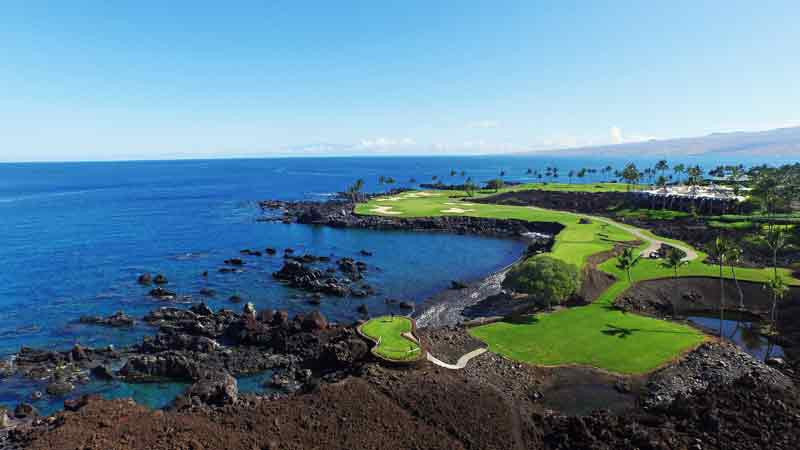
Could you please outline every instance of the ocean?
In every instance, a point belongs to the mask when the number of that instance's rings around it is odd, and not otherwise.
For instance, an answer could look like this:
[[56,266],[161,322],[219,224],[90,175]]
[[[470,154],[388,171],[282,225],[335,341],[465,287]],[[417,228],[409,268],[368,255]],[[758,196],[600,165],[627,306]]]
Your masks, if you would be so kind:
[[[386,297],[419,302],[448,286],[451,280],[476,280],[509,264],[525,251],[522,243],[507,240],[446,234],[335,229],[257,221],[263,215],[256,202],[267,199],[294,200],[326,200],[359,178],[365,179],[367,192],[389,189],[377,182],[381,175],[398,180],[392,187],[413,186],[409,179],[429,183],[435,175],[445,182],[463,182],[460,171],[480,182],[504,172],[506,181],[536,181],[525,171],[558,165],[563,181],[570,169],[622,166],[625,162],[602,159],[566,160],[523,156],[514,157],[404,157],[298,158],[119,162],[0,164],[0,357],[8,357],[24,346],[67,349],[78,343],[85,346],[126,345],[155,330],[141,323],[129,331],[77,323],[81,315],[108,315],[120,310],[139,318],[152,309],[168,305],[147,296],[148,289],[135,282],[141,272],[162,273],[169,278],[168,288],[197,301],[204,300],[213,308],[242,309],[227,299],[235,294],[261,308],[286,309],[295,314],[318,308],[332,321],[348,322],[362,317],[355,309],[364,302],[373,316],[394,310],[385,301]],[[379,293],[367,299],[325,299],[319,307],[311,305],[297,293],[272,279],[271,274],[282,266],[281,249],[290,247],[299,252],[364,259],[370,266],[366,279]],[[113,396],[131,396],[152,406],[162,406],[182,388],[174,385],[144,387],[118,383],[80,387]],[[250,258],[243,274],[218,273],[225,259],[239,255],[240,249],[264,250],[267,246],[279,249],[279,256]],[[42,387],[15,379],[0,381],[0,404],[12,406]],[[45,412],[60,408],[61,399],[42,399],[35,405]],[[206,286],[218,294],[212,298],[201,297],[198,292]],[[598,172],[580,181],[589,182],[608,178]],[[371,257],[359,257],[361,249],[374,253]]]

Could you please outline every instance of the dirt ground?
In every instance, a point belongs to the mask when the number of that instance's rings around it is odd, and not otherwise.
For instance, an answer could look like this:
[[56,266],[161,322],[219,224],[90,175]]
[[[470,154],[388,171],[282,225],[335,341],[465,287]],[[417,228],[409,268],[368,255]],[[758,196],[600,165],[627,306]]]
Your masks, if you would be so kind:
[[[491,359],[498,356],[488,354],[480,356],[473,373],[451,371],[430,366],[409,370],[386,369],[376,365],[366,366],[362,375],[321,387],[318,391],[275,400],[246,399],[225,408],[203,408],[184,412],[152,411],[124,400],[93,400],[78,411],[60,413],[48,430],[15,434],[25,448],[40,449],[462,449],[607,449],[630,448],[655,449],[684,448],[753,449],[761,448],[796,449],[800,443],[800,401],[796,391],[775,391],[747,377],[729,386],[717,386],[690,399],[679,399],[663,410],[645,411],[634,408],[621,415],[600,411],[588,416],[563,415],[539,409],[530,386],[543,386],[547,382],[534,383],[540,375],[549,378],[539,369],[506,361],[503,368]],[[492,384],[479,374],[492,371]]]
[[108,401],[94,400],[77,412],[60,413],[57,420],[58,426],[48,432],[30,435],[25,448],[40,449],[311,449],[425,449],[429,448],[480,449],[535,448],[541,444],[534,426],[520,426],[518,414],[500,394],[477,383],[465,381],[454,372],[434,369],[402,371],[369,366],[364,377],[354,377],[335,384],[321,386],[320,391],[272,401],[251,401],[220,409],[203,409],[191,412],[153,411],[125,400]]
[[[612,275],[597,269],[597,266],[602,263],[621,254],[624,248],[622,245],[616,245],[612,250],[599,253],[589,256],[583,270],[582,277],[581,288],[578,295],[585,303],[590,303],[594,301],[612,285],[617,281]],[[639,245],[638,240],[630,244],[633,245]]]

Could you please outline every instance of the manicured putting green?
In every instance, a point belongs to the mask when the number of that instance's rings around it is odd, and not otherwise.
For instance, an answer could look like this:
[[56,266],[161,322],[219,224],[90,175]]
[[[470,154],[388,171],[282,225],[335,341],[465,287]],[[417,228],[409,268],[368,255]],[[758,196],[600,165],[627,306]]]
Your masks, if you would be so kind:
[[374,350],[378,355],[391,360],[405,361],[417,359],[421,357],[421,349],[417,343],[404,336],[403,333],[409,333],[413,330],[411,319],[400,316],[384,316],[372,319],[361,326],[361,332],[367,336],[379,342]]

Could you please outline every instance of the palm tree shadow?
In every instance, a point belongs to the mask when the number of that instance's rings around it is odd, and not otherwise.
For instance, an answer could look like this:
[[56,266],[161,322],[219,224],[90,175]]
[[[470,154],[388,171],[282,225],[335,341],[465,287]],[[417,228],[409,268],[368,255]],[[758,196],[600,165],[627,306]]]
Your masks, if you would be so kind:
[[610,324],[606,324],[607,329],[601,331],[601,333],[611,336],[616,336],[623,339],[633,335],[635,333],[654,333],[677,334],[695,334],[691,332],[689,332],[662,330],[650,330],[638,328],[626,328],[617,326]]
[[641,331],[640,329],[632,328],[627,328],[619,327],[609,324],[605,324],[608,328],[601,331],[604,334],[611,336],[615,336],[619,338],[624,339],[632,335],[634,332]]

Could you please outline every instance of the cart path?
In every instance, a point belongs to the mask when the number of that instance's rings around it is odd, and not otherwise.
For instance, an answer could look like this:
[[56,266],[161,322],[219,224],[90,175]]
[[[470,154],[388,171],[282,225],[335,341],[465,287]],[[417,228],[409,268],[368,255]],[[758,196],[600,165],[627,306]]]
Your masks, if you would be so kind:
[[479,348],[461,356],[455,364],[449,364],[442,361],[434,357],[431,353],[427,353],[427,360],[438,366],[453,370],[457,370],[462,369],[465,367],[469,360],[482,354],[488,350],[485,348]]
[[685,253],[687,255],[682,259],[685,261],[691,261],[697,259],[699,255],[693,248],[680,244],[676,244],[651,237],[644,233],[641,229],[620,223],[603,217],[593,216],[586,216],[593,220],[597,220],[620,228],[632,234],[642,240],[649,243],[648,247],[641,252],[642,256],[647,257],[653,252],[657,251],[661,246],[663,244],[677,248]]
[[[648,257],[652,252],[656,251],[664,244],[677,248],[686,254],[682,261],[693,261],[699,257],[698,253],[691,247],[685,244],[676,244],[646,235],[643,229],[620,223],[604,217],[584,214],[572,213],[577,216],[586,217],[592,220],[596,220],[622,229],[630,233],[639,239],[649,243],[648,247],[642,251],[641,256]],[[532,206],[528,208],[548,211],[546,209]]]

